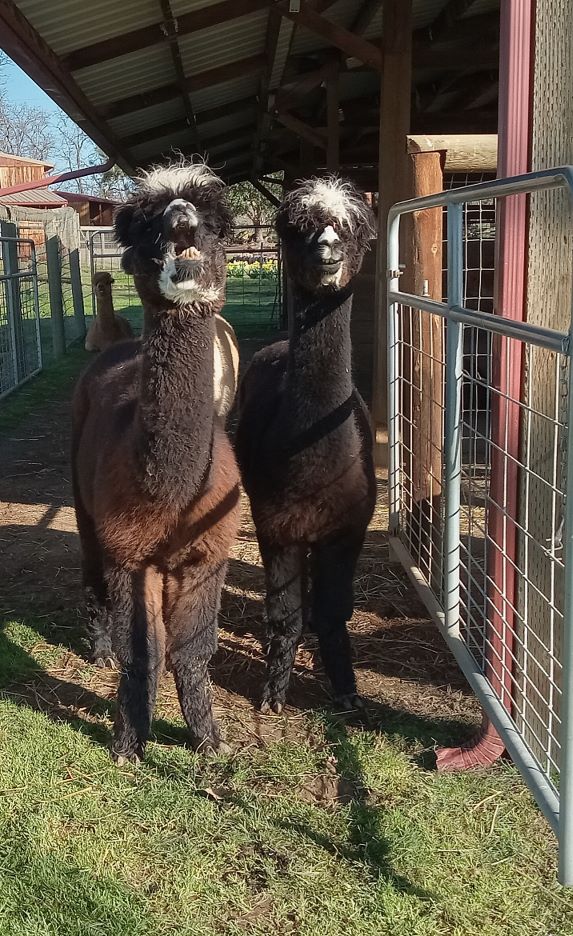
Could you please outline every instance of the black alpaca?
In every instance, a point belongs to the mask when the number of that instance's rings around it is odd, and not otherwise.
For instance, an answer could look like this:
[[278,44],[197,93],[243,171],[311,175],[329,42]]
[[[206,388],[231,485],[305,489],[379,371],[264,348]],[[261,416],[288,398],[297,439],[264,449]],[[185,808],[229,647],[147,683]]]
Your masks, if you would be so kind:
[[318,636],[322,659],[336,698],[346,705],[358,705],[347,625],[353,611],[353,577],[367,527],[373,513],[376,495],[371,432],[367,408],[352,383],[350,326],[353,283],[374,230],[374,216],[362,195],[349,183],[334,179],[311,179],[289,194],[279,210],[276,223],[293,292],[294,311],[289,341],[272,345],[255,355],[241,385],[236,449],[245,488],[249,496],[266,577],[269,642],[266,683],[260,710],[279,713],[283,707],[296,650],[306,617]]

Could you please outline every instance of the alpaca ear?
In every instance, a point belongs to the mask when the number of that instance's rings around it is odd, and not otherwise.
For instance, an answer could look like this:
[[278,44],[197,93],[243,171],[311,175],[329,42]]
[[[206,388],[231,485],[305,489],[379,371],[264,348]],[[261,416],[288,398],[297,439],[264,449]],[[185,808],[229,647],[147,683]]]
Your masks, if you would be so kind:
[[124,272],[128,274],[133,275],[134,274],[133,251],[133,247],[128,247],[123,253],[121,259],[121,266]]
[[128,202],[120,207],[116,212],[114,218],[114,233],[116,241],[123,247],[130,247],[135,246],[136,242],[139,242],[147,225],[147,219],[139,204],[131,202]]
[[114,235],[117,242],[121,245],[125,247],[131,246],[132,241],[131,236],[131,229],[135,211],[135,206],[128,203],[118,208],[115,213],[114,218]]

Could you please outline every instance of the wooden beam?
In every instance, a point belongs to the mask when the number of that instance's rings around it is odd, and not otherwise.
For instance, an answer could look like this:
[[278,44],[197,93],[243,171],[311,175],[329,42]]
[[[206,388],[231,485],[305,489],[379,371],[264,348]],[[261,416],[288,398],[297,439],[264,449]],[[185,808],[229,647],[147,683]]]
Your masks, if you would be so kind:
[[331,72],[331,63],[327,62],[318,69],[303,74],[297,81],[283,89],[277,94],[275,105],[276,111],[288,110],[304,96],[324,82],[327,81]]
[[445,163],[445,170],[451,172],[497,172],[497,134],[468,134],[460,135],[450,134],[441,136],[433,135],[409,135],[407,139],[407,150],[408,154],[432,151],[442,151],[446,152]]
[[385,441],[385,428],[387,424],[387,341],[386,337],[387,321],[386,299],[387,267],[387,241],[386,224],[389,210],[393,203],[405,197],[407,193],[407,175],[406,138],[409,130],[411,98],[412,64],[412,0],[385,0],[383,8],[383,54],[384,66],[381,82],[380,105],[378,238],[377,242],[373,379],[372,418],[375,435],[375,452],[378,463],[383,464],[387,457]]
[[[182,119],[178,119],[164,123],[130,135],[123,137],[122,142],[125,146],[132,147],[147,143],[181,131],[185,128]],[[200,126],[236,113],[254,111],[256,104],[256,99],[251,97],[195,113],[196,122]]]
[[367,30],[378,11],[383,0],[365,0],[353,21],[350,27],[351,32],[358,35],[363,35]]
[[[73,51],[62,58],[65,65],[71,72],[165,42],[168,38],[165,28],[165,22],[158,22],[152,25],[146,26],[112,38],[95,43]],[[222,0],[224,1],[177,16],[175,21],[177,37],[210,28],[272,6],[273,0]]]
[[[434,558],[440,554],[441,542],[440,514],[442,471],[443,370],[439,363],[443,361],[444,337],[444,320],[436,315],[415,312],[412,316],[405,311],[402,320],[404,347],[411,346],[412,352],[403,356],[403,446],[404,470],[411,483],[413,504],[407,533],[414,550],[422,550],[425,557]],[[400,289],[441,302],[443,270],[442,266],[443,210],[439,207],[406,215],[403,224],[404,268]],[[408,158],[408,197],[420,197],[443,191],[442,153],[433,151],[412,153]],[[429,572],[433,585],[437,586],[439,574],[430,560]]]
[[417,49],[454,43],[466,45],[477,40],[481,43],[487,41],[499,43],[500,14],[496,11],[459,20],[451,20],[448,26],[441,27],[435,25],[437,21],[424,28],[415,30],[413,34],[413,53],[415,59]]
[[182,97],[187,124],[192,137],[193,145],[200,149],[200,142],[196,120],[189,93],[185,83],[185,75],[178,40],[177,23],[173,16],[170,0],[160,0],[161,8],[164,19],[164,24],[178,86]]
[[115,158],[120,166],[128,173],[133,172],[133,166],[122,144],[97,110],[86,97],[68,70],[35,30],[11,0],[3,0],[0,4],[0,29],[2,48],[51,98],[74,121],[79,125],[106,154]]
[[261,74],[259,82],[257,124],[253,148],[254,155],[253,164],[253,178],[256,174],[262,161],[260,151],[263,141],[269,130],[272,122],[269,113],[269,91],[276,58],[282,19],[274,9],[269,11],[265,40],[265,48],[267,55],[266,63]]
[[448,0],[445,6],[436,18],[429,28],[432,38],[432,42],[436,43],[443,42],[445,37],[449,34],[456,24],[469,10],[476,0]]
[[322,149],[326,149],[326,141],[325,137],[300,119],[291,114],[284,112],[277,114],[277,119],[288,129],[295,133],[301,138],[305,140],[315,147],[318,147]]
[[339,111],[339,62],[332,62],[330,65],[330,70],[326,85],[327,111],[327,166],[328,170],[333,172],[338,170],[340,161],[340,134]]
[[281,15],[319,36],[323,39],[349,56],[357,59],[377,71],[382,71],[382,57],[379,48],[343,27],[333,23],[314,11],[308,6],[301,7],[299,13],[290,13],[288,2],[280,2],[277,7]]
[[274,207],[279,208],[281,204],[281,200],[272,192],[264,185],[260,179],[253,179],[252,184]]
[[[266,60],[265,55],[256,55],[245,59],[241,59],[200,73],[194,76],[185,78],[184,86],[192,92],[200,90],[240,77],[258,72],[264,67]],[[180,89],[176,82],[171,84],[156,88],[148,92],[138,94],[113,102],[101,108],[105,118],[115,118],[139,110],[169,101],[178,96]]]

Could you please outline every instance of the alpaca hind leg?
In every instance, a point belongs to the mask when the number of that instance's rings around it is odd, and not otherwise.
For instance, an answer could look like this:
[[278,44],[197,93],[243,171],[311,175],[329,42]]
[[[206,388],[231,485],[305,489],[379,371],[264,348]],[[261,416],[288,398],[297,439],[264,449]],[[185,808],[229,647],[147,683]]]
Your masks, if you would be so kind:
[[267,675],[260,708],[262,712],[280,714],[284,706],[292,669],[303,626],[303,597],[302,590],[303,552],[300,546],[292,546],[287,548],[270,550],[261,547],[266,579],[266,610],[269,642],[267,656]]
[[91,659],[99,667],[116,667],[117,663],[112,646],[112,625],[102,552],[93,521],[84,508],[78,493],[74,486],[76,517],[82,553],[82,576],[88,615],[88,632],[91,648]]
[[106,577],[112,609],[113,644],[121,668],[112,751],[113,759],[120,765],[126,762],[137,762],[142,758],[150,730],[159,678],[163,666],[165,647],[165,638],[162,612],[163,578],[156,569],[149,567],[134,571],[115,567],[107,571]]
[[348,535],[313,545],[311,561],[312,589],[312,626],[318,637],[321,657],[335,696],[340,703],[349,707],[363,707],[357,694],[347,622],[352,616],[354,603],[353,590],[353,579],[357,561],[362,547],[363,536]]
[[166,621],[168,636],[167,654],[169,667],[173,672],[182,713],[188,727],[193,748],[204,753],[227,753],[229,748],[221,739],[219,726],[213,715],[211,687],[208,672],[208,665],[217,648],[217,631],[220,597],[227,567],[226,563],[214,568],[191,567],[182,575],[168,577],[166,585]]

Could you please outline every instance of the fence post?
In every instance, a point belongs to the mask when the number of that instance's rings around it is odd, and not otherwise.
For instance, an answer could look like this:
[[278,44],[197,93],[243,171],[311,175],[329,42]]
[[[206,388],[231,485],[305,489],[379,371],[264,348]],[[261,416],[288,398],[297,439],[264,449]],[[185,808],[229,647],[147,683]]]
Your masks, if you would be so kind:
[[80,261],[79,249],[76,248],[69,251],[69,264],[73,303],[74,315],[76,322],[78,339],[84,340],[86,333],[86,328],[84,302],[81,278]]
[[66,348],[63,298],[61,277],[62,273],[59,239],[56,234],[47,238],[46,243],[46,249],[48,280],[51,316],[53,353],[56,359],[65,354]]
[[[12,347],[14,386],[18,385],[22,377],[22,365],[24,365],[24,348],[21,309],[19,270],[18,245],[15,241],[3,241],[4,272],[8,278],[6,291],[9,332]],[[18,229],[16,224],[12,222],[0,221],[0,233],[2,237],[11,238],[18,238]]]

